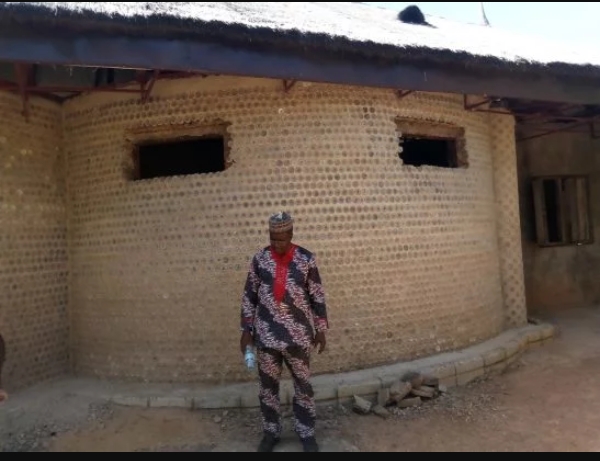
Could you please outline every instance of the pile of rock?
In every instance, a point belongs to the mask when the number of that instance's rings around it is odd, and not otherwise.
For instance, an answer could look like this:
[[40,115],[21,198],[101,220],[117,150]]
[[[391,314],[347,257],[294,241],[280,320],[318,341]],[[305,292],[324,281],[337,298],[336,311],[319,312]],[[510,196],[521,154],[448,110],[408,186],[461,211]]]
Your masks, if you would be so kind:
[[395,382],[388,388],[381,389],[378,394],[377,398],[377,402],[371,402],[358,396],[354,396],[354,403],[353,408],[356,413],[366,415],[372,413],[385,418],[392,416],[388,409],[392,407],[403,409],[422,406],[423,402],[437,398],[441,394],[446,392],[446,388],[440,385],[439,381],[436,377],[425,376],[417,372],[409,372],[403,376],[400,380]]

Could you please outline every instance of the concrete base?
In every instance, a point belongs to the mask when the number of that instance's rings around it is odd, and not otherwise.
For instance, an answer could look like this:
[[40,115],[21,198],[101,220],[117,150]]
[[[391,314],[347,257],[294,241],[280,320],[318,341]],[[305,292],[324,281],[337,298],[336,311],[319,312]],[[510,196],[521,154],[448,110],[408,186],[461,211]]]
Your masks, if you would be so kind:
[[[379,390],[390,385],[408,371],[418,371],[439,378],[441,384],[449,388],[465,385],[478,378],[501,372],[514,362],[530,347],[538,347],[551,339],[555,333],[554,325],[543,324],[541,325],[529,325],[507,331],[492,339],[472,347],[456,352],[446,353],[422,359],[348,373],[320,375],[312,378],[316,400],[320,402],[331,401],[346,401],[354,395],[366,397],[376,395]],[[119,389],[119,385],[112,385],[102,392],[109,401],[119,405],[162,408],[166,407],[200,409],[253,408],[259,407],[257,383],[244,383],[208,389],[195,389],[191,387],[174,388],[161,385],[128,385],[128,390]],[[293,396],[293,388],[290,381],[282,381],[281,394],[282,404],[290,404]]]
[[[548,324],[527,326],[507,331],[488,341],[457,352],[446,353],[417,360],[346,373],[319,375],[312,378],[316,401],[326,403],[331,402],[348,403],[354,394],[366,398],[374,398],[381,388],[388,387],[408,371],[419,371],[439,378],[441,384],[449,388],[464,385],[478,378],[502,372],[512,363],[519,359],[527,349],[542,346],[555,336],[555,327]],[[41,383],[20,393],[12,394],[0,413],[0,424],[5,416],[15,417],[25,411],[22,402],[29,398],[34,400],[63,399],[65,395],[87,397],[96,401],[105,401],[124,406],[152,408],[219,409],[258,408],[258,382],[254,382],[211,387],[167,384],[128,383],[87,378],[64,377],[50,382]],[[281,387],[281,400],[284,405],[292,404],[293,386],[289,380],[283,380]]]

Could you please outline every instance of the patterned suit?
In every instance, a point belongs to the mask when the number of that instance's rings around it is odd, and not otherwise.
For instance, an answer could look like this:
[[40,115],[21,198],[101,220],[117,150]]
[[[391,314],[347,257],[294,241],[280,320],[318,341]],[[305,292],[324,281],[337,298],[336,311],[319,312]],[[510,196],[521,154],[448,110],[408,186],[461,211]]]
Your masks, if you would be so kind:
[[313,389],[310,383],[310,352],[316,331],[325,332],[328,328],[327,312],[323,287],[314,255],[304,248],[294,245],[286,255],[279,255],[267,247],[256,254],[251,262],[244,291],[241,310],[241,329],[252,332],[257,350],[260,384],[259,396],[263,418],[263,431],[278,438],[282,429],[280,408],[279,385],[284,361],[293,376],[295,393],[293,402],[296,433],[303,439],[314,437],[316,414]]

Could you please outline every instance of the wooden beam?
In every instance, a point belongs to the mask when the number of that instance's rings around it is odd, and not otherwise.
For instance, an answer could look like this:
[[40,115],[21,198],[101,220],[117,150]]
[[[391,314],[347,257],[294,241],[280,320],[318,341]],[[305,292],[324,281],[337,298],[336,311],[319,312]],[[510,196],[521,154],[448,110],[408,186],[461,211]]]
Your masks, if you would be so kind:
[[283,88],[285,93],[288,93],[294,87],[297,82],[296,80],[290,80],[292,81],[284,80],[283,81]]
[[396,90],[396,94],[398,98],[398,99],[402,99],[407,96],[413,93],[415,91],[411,90]]
[[29,119],[29,102],[28,85],[30,84],[32,72],[31,73],[32,64],[16,63],[14,69],[16,80],[16,87],[21,97],[22,101],[22,114],[28,122]]
[[18,83],[6,82],[0,81],[0,90],[25,92],[25,94],[34,93],[38,94],[49,93],[69,92],[72,93],[95,92],[109,92],[132,93],[143,93],[143,90],[139,89],[125,88],[121,88],[112,86],[102,87],[88,87],[66,86],[22,86]]
[[465,110],[468,111],[473,111],[478,108],[487,104],[491,103],[491,102],[493,98],[490,98],[486,96],[485,95],[483,101],[481,101],[474,103],[469,103],[467,94],[463,94],[463,105]]
[[539,138],[558,133],[563,132],[584,126],[588,126],[592,127],[594,123],[599,117],[594,117],[594,118],[581,122],[575,122],[567,125],[563,127],[559,127],[548,130],[544,132],[528,136],[517,138],[516,141],[517,143]]
[[143,91],[141,98],[142,102],[145,103],[147,102],[149,98],[154,85],[158,79],[160,74],[160,70],[155,69],[151,78],[144,88]]
[[590,81],[574,83],[546,75],[533,76],[517,72],[502,73],[490,71],[476,73],[430,65],[419,65],[407,63],[382,64],[350,57],[326,58],[315,53],[301,55],[288,52],[263,52],[218,44],[187,41],[118,37],[53,36],[25,31],[17,36],[0,36],[0,60],[12,62],[36,62],[41,64],[146,69],[167,69],[186,72],[190,71],[233,75],[340,84],[393,89],[404,88],[408,90],[465,94],[482,94],[508,98],[518,98],[579,104],[600,104],[600,86]]

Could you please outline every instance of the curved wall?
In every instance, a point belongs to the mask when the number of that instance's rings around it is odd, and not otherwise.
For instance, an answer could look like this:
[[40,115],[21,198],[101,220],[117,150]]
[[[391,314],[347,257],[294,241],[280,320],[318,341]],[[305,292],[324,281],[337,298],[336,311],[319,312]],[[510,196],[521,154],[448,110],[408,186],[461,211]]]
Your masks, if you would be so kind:
[[[451,350],[493,337],[503,329],[506,320],[499,263],[492,143],[488,115],[464,111],[461,97],[415,93],[400,100],[392,91],[299,83],[285,94],[279,81],[210,77],[203,79],[159,82],[145,106],[136,96],[90,95],[67,102],[64,111],[70,216],[69,223],[73,349],[77,370],[84,374],[155,381],[218,382],[247,379],[239,351],[239,307],[248,262],[255,251],[268,243],[266,218],[283,207],[296,217],[296,242],[316,252],[325,286],[330,316],[329,353],[314,357],[314,372],[349,370]],[[222,121],[227,122],[231,167],[222,173],[131,182],[131,140],[155,133],[175,135]],[[455,169],[404,166],[398,155],[396,117],[450,123],[465,129],[469,168]]]

